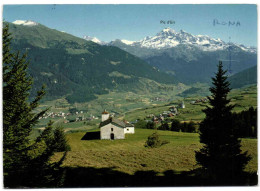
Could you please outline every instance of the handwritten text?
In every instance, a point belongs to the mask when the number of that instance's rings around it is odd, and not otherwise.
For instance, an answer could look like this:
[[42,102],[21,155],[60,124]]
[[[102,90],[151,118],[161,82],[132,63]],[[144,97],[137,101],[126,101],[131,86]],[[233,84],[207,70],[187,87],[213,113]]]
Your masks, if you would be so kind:
[[213,22],[213,26],[219,25],[228,26],[236,26],[237,27],[241,25],[240,21],[219,21],[218,19],[214,19]]

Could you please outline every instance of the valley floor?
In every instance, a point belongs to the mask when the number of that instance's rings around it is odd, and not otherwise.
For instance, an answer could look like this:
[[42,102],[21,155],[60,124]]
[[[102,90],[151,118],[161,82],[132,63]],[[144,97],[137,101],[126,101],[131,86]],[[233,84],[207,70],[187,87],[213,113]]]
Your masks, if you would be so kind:
[[[98,128],[100,121],[101,112],[105,109],[110,112],[115,114],[117,118],[124,119],[131,122],[140,119],[152,120],[147,115],[158,115],[165,111],[168,111],[171,106],[178,106],[184,99],[185,107],[184,109],[178,108],[178,114],[175,118],[181,121],[189,121],[191,120],[197,123],[204,119],[205,115],[202,111],[209,104],[204,102],[192,103],[196,100],[204,98],[206,96],[192,95],[184,98],[176,97],[174,91],[170,92],[161,92],[161,95],[156,94],[150,95],[141,95],[130,93],[122,93],[114,92],[101,96],[96,100],[89,102],[78,104],[70,105],[63,99],[46,102],[39,107],[39,111],[43,109],[51,107],[50,112],[58,113],[60,112],[69,113],[69,108],[75,108],[79,111],[84,111],[81,115],[88,119],[92,116],[98,117],[94,119],[83,121],[64,123],[65,120],[72,118],[76,119],[78,116],[74,114],[65,119],[62,117],[49,117],[45,119],[40,119],[38,124],[36,125],[33,137],[36,137],[39,132],[45,127],[49,120],[53,120],[55,125],[60,124],[65,128],[65,132],[82,131],[86,132],[87,131]],[[235,104],[234,112],[239,112],[247,109],[252,106],[255,108],[257,107],[257,87],[254,85],[239,89],[235,89],[230,92],[229,97],[231,100],[231,104]],[[155,98],[164,98],[164,100],[150,102],[152,97]]]

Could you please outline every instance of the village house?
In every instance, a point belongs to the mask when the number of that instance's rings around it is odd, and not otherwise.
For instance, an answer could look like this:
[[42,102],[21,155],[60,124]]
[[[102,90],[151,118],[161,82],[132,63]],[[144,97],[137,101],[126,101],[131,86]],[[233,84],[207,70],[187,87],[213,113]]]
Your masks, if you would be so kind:
[[178,113],[178,111],[176,107],[174,106],[173,106],[169,108],[170,112],[174,115],[177,115]]
[[102,114],[102,120],[99,127],[100,127],[100,139],[112,139],[110,140],[119,139],[125,139],[125,134],[131,134],[135,133],[134,127],[135,126],[131,124],[120,120],[114,117],[111,117],[109,113],[106,111],[105,110]]

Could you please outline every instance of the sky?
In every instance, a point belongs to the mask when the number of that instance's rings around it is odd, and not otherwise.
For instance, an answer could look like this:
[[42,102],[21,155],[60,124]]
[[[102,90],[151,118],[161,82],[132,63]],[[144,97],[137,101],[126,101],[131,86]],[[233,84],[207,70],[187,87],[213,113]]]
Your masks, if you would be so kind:
[[[76,36],[81,37],[85,35],[91,36],[107,42],[117,39],[124,39],[133,41],[140,40],[148,36],[154,36],[163,29],[169,27],[177,31],[181,29],[194,35],[207,35],[214,38],[219,38],[227,42],[231,39],[230,41],[236,43],[243,44],[247,46],[257,46],[257,12],[256,5],[241,4],[209,5],[176,5],[172,4],[156,5],[143,4],[133,5],[124,5],[119,5],[4,5],[3,12],[3,18],[5,21],[12,22],[16,20],[31,20],[42,24],[48,27],[69,33]],[[231,21],[231,25],[228,24]]]

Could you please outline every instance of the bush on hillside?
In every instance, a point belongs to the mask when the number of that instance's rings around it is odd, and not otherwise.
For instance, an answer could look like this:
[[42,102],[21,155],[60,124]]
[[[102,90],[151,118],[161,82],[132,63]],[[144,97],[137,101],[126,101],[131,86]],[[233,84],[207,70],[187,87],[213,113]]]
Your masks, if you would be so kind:
[[184,122],[182,125],[182,129],[181,127],[182,132],[184,132],[195,133],[196,131],[195,123],[192,121],[191,121],[188,123]]
[[174,131],[179,132],[181,128],[181,124],[179,120],[175,119],[173,119],[172,122],[171,127],[171,131]]
[[146,122],[145,120],[140,120],[135,124],[135,128],[148,129],[156,129],[156,124],[154,122],[150,121]]
[[144,146],[146,147],[153,148],[159,147],[165,144],[167,144],[170,142],[165,140],[163,141],[161,141],[159,137],[159,134],[156,132],[152,134],[153,135],[148,136],[148,138]]
[[147,122],[143,120],[137,120],[139,121],[135,124],[135,128],[139,128],[144,129],[146,128]]
[[150,121],[148,121],[146,125],[146,128],[149,129],[156,129],[156,124],[154,122]]
[[163,122],[158,128],[158,130],[170,130],[170,128],[167,122]]

